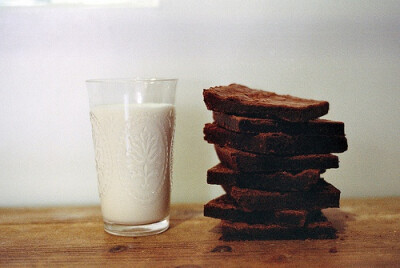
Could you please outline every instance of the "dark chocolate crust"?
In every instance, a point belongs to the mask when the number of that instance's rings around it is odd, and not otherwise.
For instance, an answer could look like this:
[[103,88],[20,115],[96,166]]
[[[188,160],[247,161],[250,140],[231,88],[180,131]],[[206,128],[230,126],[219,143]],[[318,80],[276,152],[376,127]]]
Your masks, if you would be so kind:
[[220,146],[226,146],[245,151],[263,154],[288,155],[311,154],[341,153],[347,150],[347,140],[345,136],[307,135],[295,135],[295,136],[283,133],[269,133],[247,134],[230,131],[223,128],[214,123],[207,123],[203,129],[204,135],[204,139],[210,143],[219,145]]
[[232,186],[237,186],[241,188],[246,188],[270,191],[278,191],[282,192],[289,191],[305,191],[309,190],[311,186],[317,183],[320,178],[320,171],[313,169],[304,170],[297,173],[292,173],[285,171],[281,171],[269,173],[246,173],[238,172],[223,166],[221,163],[207,170],[207,183],[212,184]]
[[319,210],[332,207],[339,207],[340,191],[332,185],[326,182],[321,178],[318,183],[313,186],[309,191],[301,192],[271,192],[245,188],[241,188],[234,186],[222,186],[228,195],[233,198],[238,205],[245,210],[250,211],[258,211],[287,209],[302,210]]
[[237,84],[231,84],[227,86],[222,86],[212,87],[203,91],[204,102],[209,110],[230,114],[261,118],[268,118],[272,117],[293,122],[304,122],[327,114],[329,107],[329,103],[325,101],[312,100],[300,98],[288,95],[281,95],[271,92],[249,88],[245,86]]
[[233,199],[227,195],[223,195],[210,201],[204,206],[204,216],[235,222],[244,222],[252,224],[258,223],[269,224],[277,224],[287,226],[304,226],[306,218],[309,213],[315,213],[314,211],[310,212],[306,210],[286,210],[272,211],[252,212],[248,212],[244,210],[237,206]]
[[279,120],[245,117],[226,114],[218,112],[213,112],[213,118],[216,124],[231,131],[245,133],[254,133],[277,132],[299,135],[317,135],[340,136],[344,136],[345,134],[343,122],[320,119],[311,120],[307,122],[290,122]]
[[315,217],[307,220],[306,224],[302,227],[284,226],[276,224],[250,224],[242,222],[234,222],[223,220],[220,225],[222,233],[221,240],[283,240],[294,239],[298,240],[305,239],[337,239],[336,230],[321,212],[320,217]]
[[215,149],[219,159],[223,165],[237,171],[246,172],[262,172],[285,171],[299,171],[307,169],[316,169],[323,170],[331,168],[338,168],[339,164],[339,161],[337,156],[330,154],[315,154],[291,156],[279,156],[258,154],[246,152],[227,147],[222,147],[215,145]]

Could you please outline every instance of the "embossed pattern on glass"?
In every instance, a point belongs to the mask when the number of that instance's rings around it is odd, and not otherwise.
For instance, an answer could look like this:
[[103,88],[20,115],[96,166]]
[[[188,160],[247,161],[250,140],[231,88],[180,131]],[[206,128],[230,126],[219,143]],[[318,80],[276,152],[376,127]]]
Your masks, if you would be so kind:
[[[169,202],[171,167],[171,158],[173,129],[175,113],[173,105],[165,104],[132,104],[127,106],[117,105],[107,105],[95,107],[91,112],[91,117],[99,184],[99,191],[104,217],[122,222],[145,222],[164,217],[169,210],[166,206]],[[133,202],[140,202],[143,206],[124,205]],[[118,198],[118,209],[113,205]],[[152,213],[148,209],[147,204],[151,206]],[[135,219],[139,214],[141,215],[140,220]]]

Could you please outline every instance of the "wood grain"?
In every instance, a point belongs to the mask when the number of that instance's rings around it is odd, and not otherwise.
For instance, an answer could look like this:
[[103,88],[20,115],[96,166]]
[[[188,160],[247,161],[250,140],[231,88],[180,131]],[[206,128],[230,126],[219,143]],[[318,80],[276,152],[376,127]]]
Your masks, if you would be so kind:
[[100,267],[117,266],[140,267],[263,267],[267,266],[324,267],[400,267],[400,198],[384,198],[380,199],[345,199],[341,201],[341,209],[326,209],[327,216],[339,230],[339,238],[335,240],[245,241],[226,242],[219,240],[218,220],[204,217],[202,204],[184,205],[172,205],[171,226],[167,232],[155,236],[135,238],[113,236],[104,232],[99,207],[21,208],[0,208],[0,267],[25,266],[45,267],[54,266],[74,267],[89,266]]

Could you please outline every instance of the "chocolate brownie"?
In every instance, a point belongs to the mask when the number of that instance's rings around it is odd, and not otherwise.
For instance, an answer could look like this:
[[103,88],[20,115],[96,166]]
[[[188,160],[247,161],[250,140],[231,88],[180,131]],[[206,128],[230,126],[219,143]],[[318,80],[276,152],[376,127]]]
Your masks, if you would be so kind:
[[321,178],[318,183],[312,186],[310,190],[302,192],[298,191],[294,192],[271,192],[253,189],[244,188],[240,188],[236,186],[222,186],[228,195],[233,198],[238,205],[245,210],[250,211],[258,211],[287,209],[302,210],[318,210],[331,207],[339,207],[340,191],[332,185],[326,182]]
[[306,210],[275,210],[258,212],[258,211],[253,212],[249,212],[237,206],[237,205],[232,198],[225,194],[208,202],[204,207],[204,216],[237,222],[244,222],[253,224],[257,223],[270,224],[277,224],[289,226],[303,226],[306,220],[306,216],[310,213],[315,213],[314,211],[310,212]]
[[222,86],[212,87],[203,91],[204,102],[209,110],[230,114],[261,118],[277,118],[288,121],[297,122],[304,122],[327,114],[330,104],[326,101],[313,100],[300,98],[288,95],[281,95],[271,92],[249,88],[245,86],[237,84],[231,84],[228,86]]
[[280,120],[257,118],[253,118],[226,114],[218,112],[213,112],[213,118],[216,124],[224,128],[235,132],[250,133],[277,132],[281,132],[289,134],[314,135],[343,136],[345,135],[343,122],[320,119],[311,120],[307,122],[291,122]]
[[320,171],[313,169],[304,170],[297,173],[293,172],[281,171],[269,173],[248,173],[238,172],[223,166],[221,163],[207,170],[207,183],[212,184],[232,186],[237,186],[241,188],[246,188],[273,191],[278,191],[282,192],[287,191],[306,191],[320,179]]
[[311,154],[340,153],[347,150],[347,140],[345,136],[307,135],[299,135],[293,136],[288,134],[271,132],[272,133],[260,133],[256,134],[250,133],[241,133],[230,131],[220,127],[214,123],[206,123],[204,129],[204,139],[210,143],[216,144],[220,146],[228,146],[240,150],[257,153],[264,154],[289,155]]
[[306,224],[302,227],[286,226],[275,224],[252,224],[241,222],[234,222],[222,220],[220,225],[222,233],[221,240],[272,240],[295,239],[336,239],[336,230],[321,212],[319,217],[312,217],[312,219],[307,220]]
[[315,169],[324,170],[330,168],[338,168],[339,164],[339,161],[337,156],[330,154],[312,154],[308,155],[286,156],[265,155],[246,152],[227,147],[222,147],[215,145],[215,149],[218,157],[223,165],[234,170],[244,172],[262,172],[285,171],[297,171],[309,169]]

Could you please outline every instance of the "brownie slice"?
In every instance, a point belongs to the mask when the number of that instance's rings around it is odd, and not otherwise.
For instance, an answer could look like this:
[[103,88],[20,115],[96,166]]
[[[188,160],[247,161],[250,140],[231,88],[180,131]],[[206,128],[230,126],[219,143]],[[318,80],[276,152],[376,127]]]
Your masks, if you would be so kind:
[[234,222],[244,222],[253,224],[257,223],[270,224],[277,224],[289,226],[304,226],[306,218],[309,213],[315,213],[314,211],[310,212],[306,210],[275,210],[258,212],[258,211],[253,212],[249,212],[237,206],[235,202],[232,198],[225,194],[208,202],[204,207],[204,216],[220,219],[227,220]]
[[306,122],[291,122],[280,120],[257,118],[253,118],[226,114],[218,112],[213,112],[213,118],[216,124],[224,128],[235,132],[250,133],[277,132],[281,132],[289,134],[314,135],[341,136],[345,135],[343,122],[320,119],[311,120]]
[[210,143],[219,145],[220,146],[226,146],[245,151],[263,154],[290,155],[309,154],[341,153],[347,150],[347,140],[345,136],[307,135],[298,135],[294,136],[283,133],[270,133],[246,134],[230,131],[220,127],[214,123],[206,123],[204,129],[204,139]]
[[212,87],[203,91],[204,102],[209,110],[230,114],[261,118],[277,118],[288,121],[297,122],[304,122],[327,114],[330,104],[326,101],[313,100],[300,98],[288,95],[281,95],[271,92],[249,88],[245,86],[237,84],[231,84],[228,86],[222,86]]
[[309,190],[311,186],[317,183],[320,178],[320,171],[313,169],[304,170],[297,173],[293,172],[281,171],[269,173],[248,173],[238,172],[223,166],[221,163],[207,170],[207,183],[212,184],[232,186],[237,186],[241,188],[246,188],[273,191],[278,191],[282,192],[289,191],[305,191]]
[[246,152],[227,147],[222,147],[215,145],[215,149],[219,159],[223,165],[237,171],[246,172],[262,172],[285,171],[299,171],[309,169],[316,169],[323,170],[331,168],[338,168],[339,164],[339,161],[337,156],[330,154],[312,154],[308,155],[286,156],[265,155]]
[[337,231],[321,212],[318,216],[314,216],[307,220],[306,224],[303,227],[287,226],[276,224],[252,224],[241,222],[234,222],[223,220],[220,225],[222,233],[221,240],[267,240],[302,239],[335,239]]
[[319,210],[331,207],[339,207],[340,191],[332,185],[326,182],[321,178],[318,183],[313,186],[309,191],[299,192],[301,191],[293,192],[271,192],[253,189],[244,188],[240,188],[236,186],[222,186],[228,195],[233,198],[238,205],[243,209],[249,211],[255,211],[278,210],[282,209],[289,210]]

